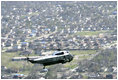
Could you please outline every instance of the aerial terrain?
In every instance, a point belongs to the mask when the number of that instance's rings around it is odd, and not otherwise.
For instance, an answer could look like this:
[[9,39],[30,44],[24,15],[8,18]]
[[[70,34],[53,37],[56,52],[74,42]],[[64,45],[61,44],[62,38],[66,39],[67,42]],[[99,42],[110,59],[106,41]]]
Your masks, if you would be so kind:
[[[30,2],[24,1],[2,1],[1,4],[1,79],[14,79],[18,78],[25,79],[117,79],[117,1],[87,1],[61,1],[53,2],[47,1],[39,1],[41,2],[35,1],[28,1]],[[46,72],[42,72],[42,66],[39,64],[32,64],[26,61],[12,61],[12,57],[23,57],[29,54],[29,56],[46,56],[50,55],[55,51],[50,49],[67,49],[70,53],[74,55],[74,59],[70,62],[63,64],[57,64],[45,67],[49,70]],[[48,48],[50,50],[44,50]],[[69,50],[74,49],[76,50]]]

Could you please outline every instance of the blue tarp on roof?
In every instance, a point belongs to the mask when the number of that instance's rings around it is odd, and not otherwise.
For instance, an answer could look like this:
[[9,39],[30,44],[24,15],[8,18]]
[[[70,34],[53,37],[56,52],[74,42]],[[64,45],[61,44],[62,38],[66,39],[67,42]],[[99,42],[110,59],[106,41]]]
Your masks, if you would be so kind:
[[34,33],[30,33],[30,37],[31,36],[37,35]]
[[117,11],[113,11],[112,14],[115,15],[117,14]]
[[22,44],[27,44],[29,42],[22,42]]
[[39,42],[45,44],[47,42],[44,41]]
[[15,76],[24,76],[24,74],[15,74]]
[[47,31],[50,29],[46,28],[43,30]]
[[46,48],[46,46],[43,46],[43,48]]
[[36,30],[32,30],[32,33],[36,33]]

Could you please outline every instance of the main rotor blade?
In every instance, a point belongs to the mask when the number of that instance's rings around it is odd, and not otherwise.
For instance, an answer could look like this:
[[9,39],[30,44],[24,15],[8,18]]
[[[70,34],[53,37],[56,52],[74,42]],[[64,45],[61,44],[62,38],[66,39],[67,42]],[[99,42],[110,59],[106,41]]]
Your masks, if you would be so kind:
[[99,50],[97,49],[53,49],[49,48],[51,49],[43,49],[46,50],[53,50],[51,51],[55,50],[59,51],[64,50],[70,51],[79,50]]

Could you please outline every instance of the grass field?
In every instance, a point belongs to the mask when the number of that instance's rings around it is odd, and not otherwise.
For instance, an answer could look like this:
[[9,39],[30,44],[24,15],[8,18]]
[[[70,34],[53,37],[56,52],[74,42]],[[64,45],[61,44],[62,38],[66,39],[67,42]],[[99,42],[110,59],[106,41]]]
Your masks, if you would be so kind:
[[101,31],[86,31],[78,32],[72,35],[86,36],[85,35],[91,36],[98,35],[101,33],[110,33],[114,31],[110,30],[103,30]]
[[74,54],[72,55],[76,55],[87,54],[95,54],[96,52],[96,50],[76,50],[74,51],[70,51],[70,53]]
[[[69,63],[64,64],[65,67],[72,69],[78,66],[78,62],[80,62],[82,60],[87,59],[91,57],[91,54],[96,54],[96,50],[77,50],[79,51],[75,50],[77,51],[70,51],[70,53],[76,56],[78,56],[78,59],[75,59],[74,57],[73,61],[72,61]],[[82,56],[81,57],[81,55],[82,55]]]
[[12,58],[15,57],[19,57],[18,53],[17,52],[5,53],[7,52],[1,54],[1,64],[2,66],[6,66],[8,68],[13,70],[17,70],[20,71],[21,69],[25,71],[23,71],[19,73],[28,74],[28,71],[32,68],[33,64],[29,63],[28,63],[25,61],[12,61]]

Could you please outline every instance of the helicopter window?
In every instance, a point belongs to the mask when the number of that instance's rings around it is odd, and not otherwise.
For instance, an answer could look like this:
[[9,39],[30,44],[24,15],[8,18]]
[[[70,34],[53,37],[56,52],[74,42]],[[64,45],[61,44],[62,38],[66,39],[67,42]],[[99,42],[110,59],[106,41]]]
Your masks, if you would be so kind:
[[54,55],[63,55],[64,53],[65,52],[61,52],[56,54]]

